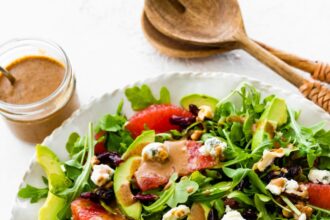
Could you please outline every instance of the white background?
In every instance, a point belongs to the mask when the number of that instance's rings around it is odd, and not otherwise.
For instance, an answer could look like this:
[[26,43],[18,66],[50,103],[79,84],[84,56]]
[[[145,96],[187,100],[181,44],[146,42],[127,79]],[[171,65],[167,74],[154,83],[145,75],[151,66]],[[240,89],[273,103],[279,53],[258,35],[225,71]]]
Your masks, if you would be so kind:
[[[181,60],[169,58],[159,54],[152,48],[144,38],[140,25],[140,18],[143,4],[143,0],[11,0],[0,0],[1,9],[0,18],[0,43],[15,38],[35,37],[53,40],[62,46],[71,60],[78,82],[78,93],[83,104],[88,102],[91,98],[113,90],[126,84],[145,78],[168,72],[183,71],[218,71],[233,72],[254,77],[283,88],[296,92],[295,88],[240,50],[226,54],[198,60]],[[240,0],[241,7],[247,31],[251,37],[267,43],[273,46],[310,58],[326,61],[330,61],[330,12],[330,0],[252,0],[248,1]],[[0,220],[9,219],[10,211],[19,183],[34,152],[34,146],[19,141],[11,133],[1,119],[0,122]]]

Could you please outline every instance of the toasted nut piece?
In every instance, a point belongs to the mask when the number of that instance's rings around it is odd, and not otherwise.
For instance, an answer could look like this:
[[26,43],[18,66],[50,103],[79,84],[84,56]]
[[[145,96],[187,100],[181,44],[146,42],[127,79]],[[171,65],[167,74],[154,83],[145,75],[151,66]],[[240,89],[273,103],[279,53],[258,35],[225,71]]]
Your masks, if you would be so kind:
[[193,132],[191,136],[190,136],[192,140],[196,141],[197,139],[198,141],[204,132],[201,130],[196,130],[194,131]]
[[210,119],[212,119],[214,116],[214,114],[210,106],[204,105],[203,105],[198,108],[201,110],[199,110],[196,120],[197,121],[201,122],[205,120],[205,118]]
[[91,164],[93,168],[94,165],[96,165],[100,164],[100,162],[96,156],[93,156],[91,160]]
[[285,154],[285,152],[283,148],[279,148],[275,149],[269,150],[264,150],[262,158],[258,162],[254,164],[252,169],[254,170],[258,170],[262,172],[269,166],[274,162],[275,158],[280,158],[284,156]]
[[113,185],[113,181],[109,181],[111,182],[106,183],[103,187],[106,189],[111,189]]
[[299,202],[294,206],[298,207],[296,208],[303,213],[305,213],[308,218],[311,217],[312,213],[313,213],[313,209],[305,204],[306,203],[300,202]]

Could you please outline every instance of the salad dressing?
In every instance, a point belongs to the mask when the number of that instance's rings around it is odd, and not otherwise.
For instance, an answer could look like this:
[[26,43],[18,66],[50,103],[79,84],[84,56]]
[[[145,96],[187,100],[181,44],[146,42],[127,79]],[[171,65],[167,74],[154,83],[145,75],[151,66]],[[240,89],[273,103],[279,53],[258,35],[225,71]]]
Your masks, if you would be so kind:
[[17,79],[13,86],[5,77],[0,76],[0,104],[9,105],[8,110],[4,111],[6,121],[10,128],[16,136],[25,141],[33,143],[40,142],[56,128],[76,110],[79,106],[79,102],[75,90],[75,80],[71,71],[71,67],[66,66],[59,61],[53,58],[41,55],[29,55],[15,60],[5,68]]
[[11,85],[9,81],[5,77],[0,77],[0,100],[8,103],[17,104],[28,104],[39,101],[47,97],[57,89],[60,85],[63,80],[65,72],[64,66],[58,61],[48,57],[44,56],[28,56],[16,60],[5,68],[17,79],[14,85]]
[[155,175],[163,177],[167,181],[175,171],[180,175],[187,175],[189,172],[189,168],[188,164],[189,160],[189,153],[186,146],[186,140],[181,141],[167,141],[163,144],[168,148],[169,156],[168,160],[163,163],[158,162],[154,161],[142,161],[141,165],[134,175],[138,176],[142,176],[146,174]]

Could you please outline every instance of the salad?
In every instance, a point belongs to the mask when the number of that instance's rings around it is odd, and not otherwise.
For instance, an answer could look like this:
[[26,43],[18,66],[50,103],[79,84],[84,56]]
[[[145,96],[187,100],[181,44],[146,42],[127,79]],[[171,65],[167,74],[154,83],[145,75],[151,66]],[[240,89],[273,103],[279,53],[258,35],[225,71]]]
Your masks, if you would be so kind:
[[322,122],[308,127],[300,125],[297,121],[299,114],[288,107],[284,100],[272,94],[264,98],[253,86],[244,83],[221,100],[202,94],[189,94],[181,98],[180,106],[172,104],[169,91],[165,87],[161,88],[159,99],[155,98],[148,86],[126,88],[125,95],[135,113],[129,120],[122,112],[123,100],[119,103],[116,113],[103,116],[98,122],[89,124],[87,134],[82,135],[71,133],[65,146],[70,159],[62,162],[47,146],[36,145],[36,160],[46,173],[42,178],[45,184],[45,188],[38,188],[28,184],[19,190],[18,196],[33,203],[46,198],[39,212],[39,220],[57,219],[90,220],[94,219],[115,220],[129,219],[140,220],[169,220],[186,219],[190,220],[295,219],[299,220],[314,219],[330,219],[330,131],[324,129],[326,123]]

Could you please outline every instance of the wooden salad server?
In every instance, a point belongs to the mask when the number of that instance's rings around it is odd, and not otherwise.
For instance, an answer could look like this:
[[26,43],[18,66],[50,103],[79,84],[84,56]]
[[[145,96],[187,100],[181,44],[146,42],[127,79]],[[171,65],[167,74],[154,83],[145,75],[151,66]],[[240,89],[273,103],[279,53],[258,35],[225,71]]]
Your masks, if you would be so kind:
[[[224,48],[203,46],[197,45],[193,45],[180,41],[175,40],[163,34],[156,29],[150,22],[144,12],[141,19],[142,28],[145,35],[149,42],[157,49],[162,53],[168,56],[178,58],[201,58],[223,53],[230,51]],[[265,49],[285,62],[290,65],[303,71],[310,73],[314,79],[325,82],[330,83],[330,65],[326,63],[316,61],[312,61],[274,48],[261,42],[255,41],[257,43]]]
[[244,26],[238,3],[236,0],[200,0],[196,1],[186,0],[145,0],[145,11],[149,20],[156,29],[165,35],[171,38],[188,44],[195,45],[223,48],[225,50],[230,50],[240,48],[246,51],[300,89],[304,95],[329,112],[330,112],[330,91],[327,87],[318,82],[307,80],[297,73],[288,65],[255,42],[248,38]]

